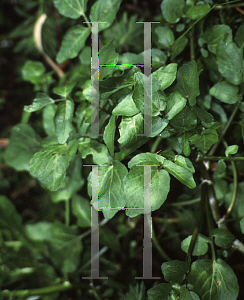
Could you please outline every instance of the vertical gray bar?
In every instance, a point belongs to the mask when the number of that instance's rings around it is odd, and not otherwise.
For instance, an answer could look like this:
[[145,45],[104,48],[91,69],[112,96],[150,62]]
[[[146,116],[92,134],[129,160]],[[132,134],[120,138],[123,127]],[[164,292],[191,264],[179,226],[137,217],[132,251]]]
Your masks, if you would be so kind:
[[151,23],[145,22],[144,25],[144,133],[146,136],[150,136],[152,131],[152,118],[151,114],[152,110],[152,95],[151,74]]
[[99,76],[99,68],[98,47],[98,23],[93,21],[92,26],[92,73],[91,84],[92,88],[91,101],[91,136],[95,136],[99,135]]
[[99,232],[98,211],[98,166],[92,165],[92,197],[91,204],[92,208],[91,223],[91,277],[82,277],[82,279],[108,279],[108,277],[99,277]]
[[143,201],[144,207],[144,229],[143,250],[143,277],[136,277],[136,279],[160,279],[160,277],[152,277],[152,240],[151,235],[152,237],[151,218],[151,207],[152,203],[151,198],[151,165],[144,165],[144,197]]

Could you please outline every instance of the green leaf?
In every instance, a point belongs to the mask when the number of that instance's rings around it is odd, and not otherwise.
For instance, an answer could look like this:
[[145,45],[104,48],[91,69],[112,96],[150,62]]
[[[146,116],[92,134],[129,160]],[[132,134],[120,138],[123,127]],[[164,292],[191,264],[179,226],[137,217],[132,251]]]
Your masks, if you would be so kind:
[[[177,115],[173,117],[170,123],[175,129],[182,131],[182,130],[187,131],[194,129],[197,127],[197,118],[193,111],[186,105]],[[183,99],[185,99],[184,97]]]
[[78,222],[77,222],[80,227],[90,227],[91,225],[91,202],[83,197],[79,195],[75,194],[72,198],[72,210],[73,214],[77,217]]
[[238,152],[239,146],[237,145],[231,145],[233,146],[228,146],[226,150],[225,149],[225,154],[228,158],[229,155],[236,154]]
[[196,184],[192,175],[192,172],[187,169],[168,160],[165,160],[163,165],[164,169],[172,175],[177,179],[183,184],[192,189],[196,187]]
[[16,235],[21,232],[23,233],[23,228],[22,219],[15,207],[12,203],[8,198],[4,196],[0,196],[0,228],[2,229],[6,229],[10,230]]
[[116,120],[115,116],[111,116],[109,120],[109,122],[107,126],[105,127],[103,139],[108,149],[111,156],[113,157],[114,155],[114,140],[115,136],[116,124],[115,122]]
[[74,84],[69,84],[71,85],[68,85],[60,87],[55,87],[53,90],[54,93],[64,98],[68,98],[67,97],[72,91],[74,87]]
[[189,262],[185,261],[173,260],[172,261],[163,263],[161,266],[162,272],[166,281],[172,284],[176,283],[181,284],[181,283],[185,278],[185,274],[188,273],[190,265]]
[[[98,203],[93,207],[97,210],[102,210],[105,218],[110,219],[121,209],[124,208],[125,204],[124,190],[123,179],[128,173],[127,168],[120,162],[115,160],[109,165],[99,166],[99,199]],[[88,177],[88,186],[87,188],[89,196],[91,197],[91,188],[92,190],[91,181],[91,177],[92,171]]]
[[230,248],[235,239],[236,239],[234,235],[229,231],[225,229],[220,228],[216,228],[211,231],[211,235],[215,237],[214,241],[217,246],[222,248],[225,249]]
[[40,138],[31,126],[27,124],[18,124],[12,128],[11,135],[8,146],[4,154],[4,158],[7,165],[12,167],[18,171],[25,171],[23,170],[29,171],[29,164],[30,160],[34,154],[36,152],[41,149]]
[[142,153],[136,155],[128,162],[128,166],[130,169],[137,165],[163,165],[163,164],[166,159],[166,158],[162,156],[155,153]]
[[236,46],[236,44],[232,42],[227,42],[221,41],[217,47],[216,49],[216,53],[218,68],[219,72],[232,84],[234,85],[238,85],[243,82],[242,81],[242,74],[243,70],[242,61],[243,59],[242,50]]
[[83,48],[88,37],[90,33],[90,29],[81,25],[77,25],[72,27],[66,32],[64,37],[62,43],[61,47],[57,55],[56,59],[58,63],[61,63],[65,61],[70,58],[74,58],[78,55],[79,51]]
[[194,285],[194,291],[200,296],[202,300],[236,300],[238,296],[239,290],[238,284],[236,276],[230,266],[222,260],[218,259],[216,263],[211,260],[206,259],[198,260],[191,265],[191,270],[188,276],[188,283]]
[[177,75],[177,81],[178,87],[183,97],[187,98],[189,101],[190,106],[194,106],[196,103],[196,98],[199,94],[200,96],[199,85],[199,77],[197,67],[197,65],[195,61],[191,61],[190,63],[185,64],[181,67],[179,69]]
[[166,49],[173,45],[174,41],[175,40],[174,35],[172,31],[169,27],[163,26],[165,27],[160,27],[160,26],[155,29],[155,32],[158,38],[157,41],[159,48],[163,48]]
[[244,234],[244,217],[243,217],[240,222],[240,225],[242,233]]
[[163,16],[166,21],[170,23],[177,23],[183,14],[182,10],[185,5],[185,1],[181,0],[164,0],[161,4],[161,8]]
[[64,16],[69,18],[76,19],[85,14],[87,8],[87,4],[88,0],[55,0],[54,2],[54,6],[58,9],[60,14],[64,15]]
[[[206,254],[208,250],[208,244],[210,241],[210,239],[199,233],[197,237],[196,243],[193,251],[192,255],[196,256],[200,256]],[[190,235],[182,241],[181,245],[181,249],[186,253],[187,253],[189,248],[192,236],[193,235]]]
[[81,169],[82,167],[81,160],[78,155],[75,155],[71,161],[69,166],[67,170],[67,174],[62,184],[58,190],[51,193],[51,197],[52,201],[56,203],[62,201],[69,201],[73,195],[81,189],[84,184],[84,180],[81,176]]
[[191,161],[187,158],[180,155],[176,155],[174,159],[174,161],[176,164],[181,166],[190,171],[191,173],[195,173],[195,170],[193,165]]
[[87,157],[87,155],[91,154],[93,157],[93,162],[98,165],[107,164],[111,162],[112,160],[107,148],[104,144],[98,142],[98,141],[88,138],[81,138],[79,139],[78,148],[79,154],[81,157],[83,159]]
[[169,97],[167,99],[167,111],[166,109],[167,114],[165,115],[165,119],[170,120],[180,112],[185,106],[187,101],[179,92],[175,91],[176,92],[171,93]]
[[23,79],[30,82],[35,83],[37,78],[41,77],[45,72],[45,68],[43,64],[41,62],[37,61],[35,61],[27,60],[21,70]]
[[118,115],[127,116],[133,116],[139,113],[139,109],[136,106],[133,100],[133,96],[132,98],[133,93],[130,93],[124,97],[121,102],[120,101],[114,109],[113,108],[112,114],[116,116]]
[[214,121],[214,119],[212,115],[205,110],[197,106],[193,106],[192,109],[192,110],[196,115],[198,119],[204,122],[210,123]]
[[47,135],[52,135],[56,134],[55,129],[54,121],[54,117],[56,112],[57,106],[53,104],[46,106],[43,110],[42,114],[43,122],[43,127]]
[[223,159],[220,159],[218,162],[217,166],[217,170],[219,174],[221,174],[225,172],[226,168],[226,164]]
[[201,135],[197,134],[193,135],[190,139],[190,142],[193,144],[202,151],[205,152],[209,150],[211,146],[217,142],[218,140],[218,135],[216,131],[211,129],[207,129],[202,131]]
[[143,201],[145,193],[144,190],[144,166],[137,166],[133,167],[125,178],[123,183],[125,188],[124,195],[126,202],[126,215],[132,218],[140,214],[145,213],[149,213],[156,210],[160,208],[165,201],[169,192],[170,186],[170,177],[168,173],[164,170],[158,170],[157,167],[151,167],[151,183],[150,190],[152,189],[151,206],[149,211],[146,211],[143,207]]
[[199,43],[202,47],[204,43],[208,43],[207,44],[209,51],[215,54],[216,54],[216,49],[221,40],[227,35],[227,40],[226,40],[228,43],[231,42],[232,38],[232,32],[231,28],[227,25],[221,24],[223,25],[215,25],[206,30],[203,34],[199,40]]
[[169,296],[172,289],[172,286],[170,284],[166,283],[162,283],[152,288],[147,291],[147,294],[149,298],[148,300],[169,300]]
[[189,10],[188,8],[186,12],[185,10],[185,15],[193,20],[197,19],[203,16],[208,13],[209,10],[210,12],[210,5],[208,4],[202,4],[198,5],[194,5],[189,7]]
[[77,234],[77,230],[71,227],[69,227],[57,221],[52,224],[47,222],[42,222],[34,224],[28,224],[26,227],[26,231],[30,239],[36,241],[45,241],[48,245],[48,251],[46,255],[50,256],[50,258],[54,264],[57,268],[62,270],[63,273],[68,273],[73,272],[77,269],[80,259],[80,255],[82,250],[82,246],[80,238]]
[[24,110],[28,112],[32,112],[37,111],[50,104],[53,104],[54,102],[54,100],[44,93],[37,93],[37,95],[35,99],[34,100],[33,104],[28,106],[24,106]]
[[178,141],[183,151],[183,153],[185,156],[189,156],[191,152],[190,146],[189,144],[189,140],[192,135],[190,132],[184,132],[178,136]]
[[160,81],[161,87],[160,89],[163,90],[169,87],[174,81],[176,77],[177,69],[177,64],[175,63],[171,63],[164,67],[159,68],[159,69],[152,73],[152,76],[157,78]]
[[182,37],[182,38],[176,40],[173,45],[172,47],[172,51],[171,60],[172,60],[182,52],[185,48],[188,42],[188,39],[186,37]]
[[65,177],[66,171],[70,161],[75,154],[77,150],[78,142],[77,140],[71,140],[68,144],[60,145],[51,145],[36,153],[32,158],[30,162],[30,170],[31,174],[39,179],[42,185],[51,191],[55,191],[59,189]]
[[[146,94],[148,98],[151,98],[151,91],[152,93],[152,116],[156,116],[160,114],[161,113],[159,112],[164,110],[166,105],[165,101],[165,96],[163,92],[159,91],[160,87],[160,83],[158,79],[154,77],[152,79],[152,83],[147,87],[143,85],[144,78],[144,74],[138,72],[138,73],[135,74],[135,85],[133,95],[133,100],[136,105],[136,106],[140,111],[142,115],[144,112],[144,98]],[[151,88],[151,84],[152,86],[152,91]]]
[[93,5],[91,8],[90,17],[90,21],[93,22],[107,22],[103,24],[99,24],[98,28],[99,32],[109,27],[113,22],[120,7],[122,0],[97,0]]
[[[112,45],[112,39],[109,43],[101,48],[101,50],[99,50],[99,66],[100,64],[99,73],[99,80],[101,80],[105,77],[112,73],[115,67],[112,67],[112,65],[114,66],[117,64],[119,56],[119,54],[115,52],[115,48]],[[102,65],[109,65],[107,66],[100,66]]]
[[211,96],[213,96],[224,103],[233,104],[241,100],[242,98],[242,96],[238,94],[239,89],[237,86],[233,85],[227,81],[223,81],[217,83],[211,88],[209,92]]
[[63,101],[58,104],[56,112],[54,118],[55,129],[59,144],[64,144],[67,140],[69,138],[69,134],[71,133],[73,129],[72,122],[73,117],[74,105],[73,100],[67,100]]

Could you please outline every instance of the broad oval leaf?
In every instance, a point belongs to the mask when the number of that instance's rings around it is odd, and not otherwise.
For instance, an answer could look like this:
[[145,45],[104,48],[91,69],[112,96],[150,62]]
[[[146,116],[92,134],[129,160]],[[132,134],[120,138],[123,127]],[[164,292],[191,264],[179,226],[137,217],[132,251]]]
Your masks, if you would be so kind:
[[162,0],[161,7],[162,13],[165,20],[170,23],[177,23],[183,14],[182,10],[185,5],[185,1],[183,0],[164,0],[163,2]]
[[35,99],[34,100],[33,104],[28,106],[24,106],[24,110],[28,112],[32,112],[37,111],[50,104],[53,104],[54,102],[54,100],[50,97],[44,93],[37,93],[37,95]]
[[84,47],[86,40],[88,37],[90,33],[90,29],[81,25],[77,25],[72,27],[66,32],[64,37],[62,43],[61,47],[57,55],[56,59],[58,63],[61,63],[67,60],[67,59],[76,57],[81,49]]
[[217,259],[217,261],[213,261],[208,259],[202,259],[194,262],[191,266],[191,270],[188,276],[188,282],[194,286],[194,291],[200,296],[202,300],[236,300],[238,296],[239,290],[238,282],[235,274],[229,265],[221,259]]
[[75,154],[77,150],[78,142],[77,140],[71,140],[68,144],[62,145],[51,145],[36,153],[32,158],[30,162],[30,171],[32,175],[38,178],[42,185],[51,191],[55,191],[59,189],[65,177],[66,171],[70,161]]
[[66,17],[73,18],[71,19],[76,19],[83,15],[86,11],[87,7],[87,4],[88,0],[55,0],[54,2],[54,6],[58,9],[60,14],[64,15]]
[[[208,243],[210,243],[210,239],[199,233],[197,237],[197,238],[194,249],[192,255],[199,256],[206,254],[208,250]],[[189,248],[192,237],[192,235],[190,235],[182,241],[181,245],[181,249],[186,253],[187,253]]]
[[93,5],[91,8],[90,17],[90,21],[93,22],[107,22],[103,24],[99,24],[98,28],[99,32],[109,27],[113,22],[120,7],[122,0],[97,0]]
[[67,140],[69,136],[73,129],[72,122],[73,117],[74,105],[73,100],[66,100],[59,103],[54,117],[55,130],[58,140],[59,144],[64,144]]

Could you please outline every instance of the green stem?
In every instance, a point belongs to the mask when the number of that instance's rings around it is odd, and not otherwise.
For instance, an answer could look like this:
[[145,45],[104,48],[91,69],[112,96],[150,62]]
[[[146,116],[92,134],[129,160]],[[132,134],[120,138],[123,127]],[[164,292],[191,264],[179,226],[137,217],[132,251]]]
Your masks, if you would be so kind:
[[93,289],[89,291],[92,292],[92,293],[97,300],[102,300],[99,295],[98,295],[96,290],[92,279],[90,279],[90,283],[92,288]]
[[[238,187],[238,178],[236,166],[234,161],[231,161],[233,172],[233,181],[234,183],[232,196],[230,204],[225,214],[219,221],[219,227],[221,227],[221,225],[226,219],[229,215],[232,210],[236,200]],[[227,141],[223,141],[225,148],[229,147],[227,146],[229,145],[225,142]]]
[[71,289],[75,287],[69,282],[67,281],[61,284],[47,287],[25,290],[18,290],[14,291],[6,290],[1,291],[0,294],[1,295],[4,297],[14,297],[12,296],[21,297],[27,297],[37,295],[42,295],[59,292],[65,291]]
[[88,27],[91,28],[90,22],[89,21],[85,13],[82,15],[85,20]]
[[237,112],[239,105],[241,102],[242,101],[238,101],[235,106],[231,115],[229,119],[225,125],[220,135],[217,143],[213,145],[213,146],[210,151],[209,150],[208,156],[212,156],[216,150],[219,144],[224,136],[226,132],[230,126],[235,116],[235,115]]
[[240,4],[239,0],[238,1],[234,1],[230,2],[229,3],[238,2],[239,2],[239,3],[230,5],[231,4],[226,3],[223,5],[219,4],[221,5],[216,5],[215,7],[216,11],[218,8],[218,10],[223,9],[227,9],[234,8],[242,6],[244,6],[244,3],[241,3]]
[[31,115],[31,113],[24,110],[23,111],[21,121],[22,124],[27,124]]
[[151,153],[157,152],[156,151],[157,149],[159,144],[162,139],[159,135],[155,140],[151,148]]
[[200,157],[196,160],[199,161],[217,161],[221,159],[223,159],[225,161],[232,161],[232,162],[236,161],[240,161],[244,160],[244,157],[234,157],[218,156],[202,156],[204,157]]
[[190,260],[192,254],[196,243],[197,238],[200,228],[203,218],[204,214],[205,204],[207,193],[208,184],[210,184],[206,181],[203,181],[202,185],[201,186],[201,197],[199,211],[196,223],[192,236],[190,244],[188,250],[186,258],[186,260]]
[[194,26],[192,30],[190,33],[190,53],[191,61],[194,61],[195,59],[195,50],[194,35]]
[[210,240],[211,240],[210,244],[211,248],[212,258],[213,262],[216,262],[216,258],[214,246],[213,236],[211,234],[212,227],[211,224],[210,216],[209,205],[207,201],[206,202],[206,208],[205,206],[206,211],[206,215],[208,228]]
[[177,202],[170,204],[164,205],[167,206],[172,206],[176,207],[179,206],[183,206],[192,205],[200,202],[200,198],[196,198],[196,199],[185,201]]
[[68,226],[69,226],[70,222],[70,202],[71,201],[67,200],[65,202],[65,225]]
[[171,261],[172,260],[165,252],[159,244],[155,235],[155,233],[152,225],[152,235],[153,245],[155,246],[159,253],[162,257],[163,259],[167,261]]

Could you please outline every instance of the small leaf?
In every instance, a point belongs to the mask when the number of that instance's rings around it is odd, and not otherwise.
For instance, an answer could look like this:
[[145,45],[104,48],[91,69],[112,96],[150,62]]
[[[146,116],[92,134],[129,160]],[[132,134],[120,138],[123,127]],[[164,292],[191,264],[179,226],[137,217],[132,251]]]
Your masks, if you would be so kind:
[[29,171],[29,164],[30,160],[34,154],[36,152],[41,149],[40,137],[39,137],[31,126],[27,124],[18,124],[12,128],[11,135],[8,146],[4,154],[4,158],[6,163],[13,168],[18,171],[25,171],[23,170]]
[[[170,123],[176,130],[178,130],[183,131],[181,130],[188,131],[194,129],[197,127],[197,118],[194,112],[186,105],[177,115],[173,117]],[[181,97],[184,99],[182,96]]]
[[169,98],[167,98],[167,111],[166,109],[167,114],[165,115],[165,119],[170,120],[180,112],[185,106],[187,101],[180,93],[176,91],[170,94]]
[[216,131],[211,129],[205,129],[207,130],[203,130],[201,135],[197,134],[193,135],[190,139],[190,142],[193,144],[202,151],[205,152],[209,150],[211,146],[217,142],[218,140],[218,135]]
[[45,73],[45,68],[44,66],[41,62],[37,61],[33,61],[29,60],[27,61],[26,61],[21,71],[22,73],[23,79],[29,81],[33,83],[35,83],[36,78],[40,77],[41,76]]
[[244,234],[244,217],[243,217],[240,222],[240,225],[242,233]]
[[[104,217],[110,219],[122,208],[124,208],[125,204],[124,190],[123,179],[128,173],[127,168],[120,162],[115,160],[112,164],[108,165],[100,166],[99,169],[99,201],[93,206],[97,210],[102,210]],[[91,178],[92,172],[89,173],[88,180],[88,186],[87,188],[89,196],[91,197],[92,186],[91,183]]]
[[76,57],[81,49],[84,47],[86,40],[88,37],[90,33],[90,29],[81,25],[77,25],[72,27],[66,32],[64,37],[62,43],[61,47],[57,55],[56,59],[58,63],[61,63],[67,60],[67,59]]
[[189,262],[185,261],[173,260],[172,261],[163,263],[161,267],[164,277],[166,281],[172,284],[175,283],[181,284],[181,283],[185,278],[185,274],[188,273],[190,265]]
[[99,32],[109,27],[113,22],[120,7],[122,0],[97,0],[93,5],[91,8],[90,17],[90,21],[93,22],[107,22],[103,24],[99,24],[98,28]]
[[50,104],[54,103],[54,100],[44,93],[37,93],[37,95],[35,99],[34,100],[33,104],[28,106],[24,106],[24,110],[28,112],[32,112],[37,111]]
[[161,87],[160,89],[163,90],[169,87],[174,81],[176,77],[177,69],[177,64],[175,63],[171,63],[164,67],[159,68],[159,69],[152,73],[152,76],[157,78],[160,81]]
[[60,14],[64,15],[66,17],[73,18],[71,19],[76,19],[83,15],[86,11],[87,7],[87,4],[88,0],[55,0],[54,2],[54,6],[58,9]]
[[162,283],[152,288],[147,291],[147,294],[149,298],[148,300],[169,300],[170,292],[171,294],[172,286],[170,284],[166,283]]
[[[115,52],[115,48],[112,45],[112,39],[108,44],[103,46],[100,51],[100,48],[99,51],[99,65],[101,65],[99,71],[99,80],[101,80],[108,75],[112,73],[118,61],[119,55],[119,54]],[[109,66],[104,66],[104,65],[108,65]]]
[[233,146],[228,146],[226,150],[225,149],[225,154],[228,158],[229,155],[236,154],[238,151],[239,146],[237,145],[231,145]]
[[226,81],[222,81],[215,84],[210,90],[210,95],[225,103],[232,104],[233,104],[241,100],[242,98],[242,96],[238,94],[239,88],[236,86]]
[[219,71],[231,84],[235,85],[239,85],[242,81],[242,74],[243,70],[242,63],[243,58],[242,54],[242,50],[236,46],[236,44],[232,42],[227,42],[221,41],[217,47],[216,50],[216,54],[218,67]]
[[208,4],[201,4],[199,5],[194,5],[189,7],[189,10],[188,8],[186,12],[185,10],[185,15],[193,20],[197,19],[203,16],[209,12],[210,10],[210,5]]
[[230,248],[235,239],[236,239],[234,235],[229,231],[225,229],[220,228],[216,228],[211,231],[211,235],[215,237],[215,239],[214,240],[216,245],[224,249]]
[[192,172],[191,172],[183,167],[182,167],[179,165],[168,160],[165,160],[163,165],[164,169],[172,175],[177,179],[183,184],[192,189],[196,187],[196,184],[192,175]]
[[77,217],[78,223],[79,226],[83,228],[84,227],[90,227],[91,225],[91,202],[88,200],[81,196],[76,194],[72,198],[72,210],[73,214]]
[[133,100],[132,93],[129,93],[123,98],[121,102],[120,101],[114,109],[113,108],[112,114],[116,116],[118,115],[129,116],[133,116],[139,113],[139,109],[136,106]]
[[76,140],[71,140],[68,144],[62,145],[51,145],[36,153],[32,158],[30,162],[30,170],[31,174],[39,179],[42,185],[51,191],[55,191],[59,189],[65,177],[66,172],[69,162],[77,151],[78,141]]
[[68,98],[66,97],[70,94],[74,87],[74,84],[71,85],[70,85],[59,87],[55,87],[53,90],[54,93],[64,98]]
[[[198,256],[206,254],[208,250],[208,244],[210,241],[210,239],[201,234],[198,234],[196,242],[192,255]],[[192,236],[192,235],[189,236],[181,242],[181,249],[186,253],[187,253],[189,248]]]
[[163,16],[166,21],[170,23],[177,23],[183,14],[182,10],[185,5],[185,1],[181,0],[164,0],[161,4],[161,8]]
[[223,159],[220,159],[218,162],[217,166],[217,170],[219,174],[221,174],[225,172],[226,168],[226,164]]
[[163,26],[165,27],[160,27],[160,26],[155,29],[155,33],[158,37],[157,43],[158,43],[159,48],[166,48],[166,49],[173,45],[175,38],[174,40],[174,35],[172,31],[169,27]]
[[199,85],[199,76],[197,68],[197,65],[195,61],[191,61],[190,63],[185,64],[181,67],[179,69],[177,75],[177,79],[178,87],[183,97],[184,97],[189,100],[189,102],[190,106],[194,106],[196,103],[196,98],[199,94],[200,96]]
[[187,38],[183,36],[182,38],[176,40],[173,45],[172,48],[172,53],[171,60],[172,60],[181,53],[182,53],[182,52],[185,48],[188,42],[188,39]]
[[116,121],[115,116],[111,116],[109,120],[109,122],[105,128],[104,133],[104,134],[103,138],[106,145],[109,150],[111,156],[113,157],[114,155],[114,142],[116,126],[115,121]]
[[74,105],[73,101],[69,100],[64,100],[66,101],[63,101],[58,104],[56,112],[54,118],[55,129],[59,144],[64,144],[67,140],[69,136],[73,129],[72,122],[73,117]]

